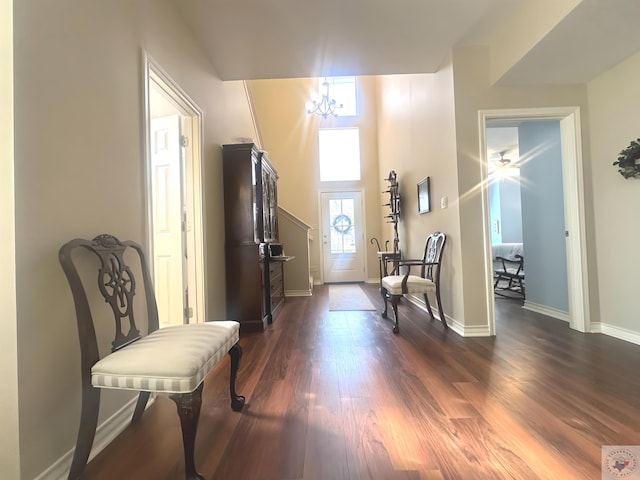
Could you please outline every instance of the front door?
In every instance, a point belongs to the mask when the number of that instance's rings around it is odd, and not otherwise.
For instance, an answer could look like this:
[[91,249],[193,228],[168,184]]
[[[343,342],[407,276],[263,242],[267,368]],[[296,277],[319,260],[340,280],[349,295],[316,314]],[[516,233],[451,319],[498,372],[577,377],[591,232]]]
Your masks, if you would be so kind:
[[151,175],[152,183],[153,255],[154,286],[157,300],[160,326],[184,323],[184,283],[183,240],[182,228],[183,220],[182,181],[182,160],[180,139],[181,135],[181,117],[177,115],[151,119]]
[[365,256],[362,196],[361,191],[346,191],[344,192],[321,192],[321,211],[323,244],[323,278],[325,283],[352,282],[365,282]]

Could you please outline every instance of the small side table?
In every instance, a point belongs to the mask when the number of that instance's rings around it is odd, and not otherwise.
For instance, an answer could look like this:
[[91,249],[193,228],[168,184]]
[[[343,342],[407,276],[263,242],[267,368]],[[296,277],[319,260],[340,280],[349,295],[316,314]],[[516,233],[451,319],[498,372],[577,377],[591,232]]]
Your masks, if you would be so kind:
[[[377,254],[379,261],[380,287],[380,291],[384,301],[384,296],[382,288],[382,281],[383,277],[399,273],[399,262],[401,259],[401,253],[398,251],[378,251]],[[388,265],[389,263],[393,264],[391,270],[388,269]]]
[[[400,261],[400,252],[382,252],[378,251],[378,262],[380,266],[380,295],[382,295],[382,300],[385,301],[384,294],[382,287],[382,279],[388,275],[397,275],[401,268],[397,265]],[[393,268],[389,271],[389,263],[393,264]]]
[[[378,251],[377,254],[379,260],[380,270],[380,280],[385,276],[397,273],[398,263],[401,258],[400,252],[386,251]],[[388,267],[388,262],[393,262],[393,267],[389,272]]]

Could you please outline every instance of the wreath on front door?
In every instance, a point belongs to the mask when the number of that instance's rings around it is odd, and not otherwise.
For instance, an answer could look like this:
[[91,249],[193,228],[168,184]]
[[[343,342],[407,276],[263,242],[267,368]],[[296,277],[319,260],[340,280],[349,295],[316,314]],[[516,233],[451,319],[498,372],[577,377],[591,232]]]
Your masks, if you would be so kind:
[[613,166],[618,166],[619,173],[626,179],[640,177],[640,139],[630,141],[630,145],[620,152],[617,161],[613,162]]
[[342,214],[340,214],[334,218],[333,223],[333,227],[338,233],[342,234],[346,234],[352,227],[352,222],[349,216]]

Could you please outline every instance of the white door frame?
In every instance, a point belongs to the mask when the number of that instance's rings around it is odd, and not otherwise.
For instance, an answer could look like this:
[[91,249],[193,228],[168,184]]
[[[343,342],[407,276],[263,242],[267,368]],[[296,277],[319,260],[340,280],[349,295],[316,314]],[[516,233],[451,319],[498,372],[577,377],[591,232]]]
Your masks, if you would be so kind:
[[[570,327],[581,332],[591,331],[589,301],[589,283],[587,258],[585,216],[584,183],[581,141],[580,107],[552,107],[550,108],[534,108],[491,110],[479,110],[479,117],[482,199],[484,254],[486,285],[493,285],[493,275],[491,245],[491,233],[489,228],[488,169],[488,160],[486,154],[486,123],[495,120],[560,120],[565,227],[569,234],[566,239],[568,295]],[[490,334],[495,335],[496,331],[493,288],[487,288],[486,304],[490,323]]]
[[[364,252],[364,276],[363,281],[366,282],[368,278],[368,269],[367,252],[365,239],[366,227],[366,209],[365,192],[363,188],[323,188],[318,190],[318,217],[319,233],[320,239],[324,239],[324,222],[322,216],[322,194],[327,193],[354,192],[360,193],[361,197],[362,221],[362,229]],[[324,267],[324,247],[321,240],[319,254],[320,260],[321,284],[325,284],[324,277],[325,272]]]
[[[186,120],[186,131],[190,133],[190,141],[185,150],[185,159],[186,185],[185,200],[187,212],[186,231],[186,246],[188,253],[188,267],[189,305],[193,306],[195,314],[189,321],[200,323],[206,318],[205,287],[204,236],[202,170],[202,111],[167,73],[145,52],[143,52],[144,130],[144,155],[145,163],[144,168],[145,176],[144,181],[146,221],[145,243],[150,260],[154,259],[153,244],[153,230],[151,177],[150,126],[150,86],[158,87],[177,105]],[[149,267],[153,276],[153,261]]]

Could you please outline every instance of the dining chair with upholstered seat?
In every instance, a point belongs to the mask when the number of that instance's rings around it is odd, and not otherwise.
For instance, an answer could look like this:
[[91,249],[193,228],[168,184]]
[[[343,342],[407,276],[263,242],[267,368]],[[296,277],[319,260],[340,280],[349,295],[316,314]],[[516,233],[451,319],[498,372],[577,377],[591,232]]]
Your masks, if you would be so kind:
[[[446,242],[446,235],[441,232],[434,232],[428,236],[425,243],[423,257],[415,260],[400,260],[396,266],[400,269],[396,274],[383,277],[381,283],[381,292],[384,302],[383,318],[387,318],[388,306],[387,302],[390,300],[395,318],[393,333],[399,333],[398,306],[400,299],[405,295],[423,295],[425,305],[431,319],[435,319],[428,295],[435,295],[439,313],[439,317],[445,328],[449,328],[446,321],[441,299],[440,277],[443,253]],[[404,268],[406,270],[404,274],[401,273]],[[419,273],[412,273],[419,269]]]

